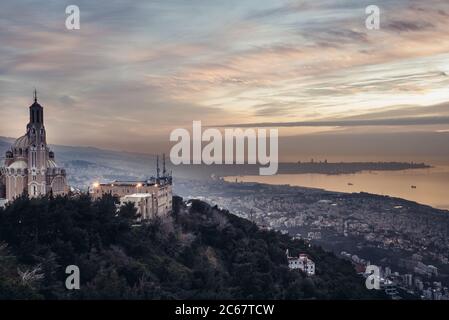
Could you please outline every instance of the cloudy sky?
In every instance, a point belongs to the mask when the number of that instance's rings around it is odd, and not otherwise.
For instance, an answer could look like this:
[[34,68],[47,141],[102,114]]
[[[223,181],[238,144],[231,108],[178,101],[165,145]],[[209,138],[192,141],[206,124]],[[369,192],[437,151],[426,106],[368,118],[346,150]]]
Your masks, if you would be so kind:
[[[111,149],[155,153],[169,148],[169,133],[173,128],[191,127],[193,120],[202,120],[205,126],[245,125],[280,127],[282,159],[294,159],[312,156],[346,159],[449,159],[449,29],[449,2],[437,0],[418,1],[410,0],[321,0],[298,1],[278,0],[179,0],[143,1],[105,0],[35,1],[17,0],[0,3],[0,136],[16,137],[23,134],[34,87],[38,89],[40,103],[46,108],[46,124],[50,143],[94,146]],[[81,30],[66,30],[66,5],[77,4],[81,12]],[[380,7],[380,30],[367,30],[365,8],[372,3]]]

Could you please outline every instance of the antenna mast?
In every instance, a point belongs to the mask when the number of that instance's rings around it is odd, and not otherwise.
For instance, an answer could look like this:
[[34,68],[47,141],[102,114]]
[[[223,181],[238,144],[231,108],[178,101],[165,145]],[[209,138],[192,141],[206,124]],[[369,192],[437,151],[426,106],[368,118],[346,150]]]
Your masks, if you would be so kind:
[[166,177],[166,165],[165,152],[163,155],[163,177]]
[[159,155],[157,155],[157,179],[159,180],[160,175],[159,160]]

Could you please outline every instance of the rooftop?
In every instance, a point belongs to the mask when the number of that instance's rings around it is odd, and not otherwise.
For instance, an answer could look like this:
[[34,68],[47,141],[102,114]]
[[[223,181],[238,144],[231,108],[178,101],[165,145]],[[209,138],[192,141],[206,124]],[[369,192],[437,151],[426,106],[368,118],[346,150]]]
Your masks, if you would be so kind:
[[150,197],[153,195],[149,193],[134,193],[136,194],[126,195],[121,198],[143,198]]
[[[140,187],[153,186],[157,185],[157,181],[156,177],[151,179],[142,181],[143,180],[123,181],[115,181],[108,183],[100,183],[99,186],[121,186]],[[159,178],[159,181],[164,182],[169,181],[171,180],[167,177],[163,177]]]

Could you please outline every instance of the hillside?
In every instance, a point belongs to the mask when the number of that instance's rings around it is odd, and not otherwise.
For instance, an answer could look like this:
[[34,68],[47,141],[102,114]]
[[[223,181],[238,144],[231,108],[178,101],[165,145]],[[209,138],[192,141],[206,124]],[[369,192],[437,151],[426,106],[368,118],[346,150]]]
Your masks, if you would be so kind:
[[[76,198],[65,198],[19,199],[0,213],[0,299],[336,299],[355,299],[374,298],[373,293],[365,289],[363,279],[356,274],[350,263],[339,259],[317,247],[309,247],[302,242],[277,233],[260,230],[252,223],[197,200],[187,203],[176,197],[174,201],[174,212],[172,216],[139,226],[134,225],[135,211],[131,206],[122,207],[117,216],[115,208],[115,200],[107,197],[93,203],[86,194]],[[287,247],[293,255],[300,252],[309,254],[316,264],[317,276],[305,277],[301,272],[289,271],[285,255]],[[65,267],[73,264],[79,266],[81,273],[81,289],[73,291],[65,290]]]

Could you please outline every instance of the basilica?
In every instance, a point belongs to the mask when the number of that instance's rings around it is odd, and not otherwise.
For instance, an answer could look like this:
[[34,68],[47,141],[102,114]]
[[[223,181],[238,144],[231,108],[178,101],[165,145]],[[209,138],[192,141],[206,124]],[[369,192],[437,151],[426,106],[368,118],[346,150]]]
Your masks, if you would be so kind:
[[26,129],[26,134],[16,140],[11,147],[6,153],[4,166],[0,168],[0,199],[3,198],[7,201],[11,201],[25,193],[32,197],[38,197],[48,194],[59,195],[63,195],[67,193],[68,189],[65,170],[56,164],[54,152],[49,149],[46,139],[46,132],[44,124],[44,109],[38,102],[36,90],[34,93],[34,103],[29,107],[30,115],[29,122]]

